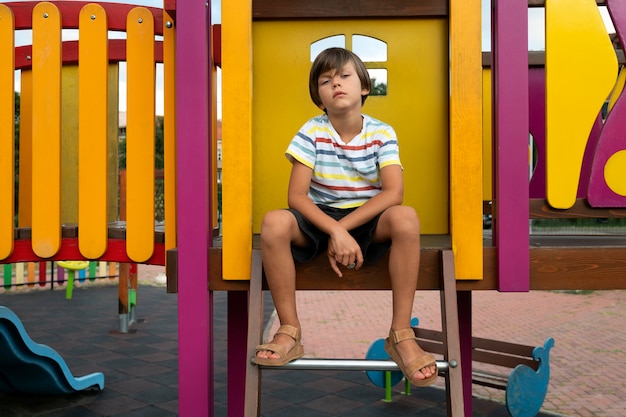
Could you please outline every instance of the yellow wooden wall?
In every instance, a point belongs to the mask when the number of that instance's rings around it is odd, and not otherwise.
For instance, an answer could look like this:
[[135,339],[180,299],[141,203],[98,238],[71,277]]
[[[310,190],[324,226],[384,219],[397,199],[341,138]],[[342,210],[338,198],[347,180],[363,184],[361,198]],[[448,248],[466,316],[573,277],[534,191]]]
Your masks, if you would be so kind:
[[[482,210],[483,188],[482,161],[483,154],[482,107],[481,1],[450,1],[449,20],[415,19],[406,29],[424,28],[434,24],[430,32],[416,34],[405,32],[389,43],[389,67],[395,65],[394,44],[405,43],[401,53],[418,59],[418,63],[399,61],[404,71],[413,75],[394,87],[413,92],[410,97],[385,108],[396,113],[386,119],[377,112],[374,96],[367,102],[364,111],[395,126],[399,134],[406,181],[405,202],[416,207],[422,220],[422,233],[451,233],[456,276],[461,279],[482,279]],[[256,22],[252,25],[251,0],[233,0],[223,4],[222,60],[223,82],[223,272],[225,279],[249,279],[250,270],[251,234],[257,231],[263,214],[269,210],[286,206],[286,188],[289,166],[284,159],[284,149],[303,122],[318,112],[308,99],[309,47],[312,41],[340,33],[359,33],[385,40],[399,27],[400,20],[387,21],[371,20],[366,22],[340,21]],[[420,77],[422,71],[437,70],[439,78]],[[378,36],[374,35],[376,24],[386,27]],[[432,132],[424,131],[424,126],[435,128]],[[402,128],[403,120],[411,126]]]
[[[387,69],[388,87],[387,96],[369,96],[362,112],[392,125],[398,136],[401,158],[404,168],[405,194],[404,203],[415,207],[421,219],[422,234],[447,234],[449,206],[448,185],[448,126],[447,25],[444,19],[408,20],[382,21],[342,20],[318,22],[255,22],[253,26],[254,61],[253,128],[253,231],[258,234],[263,214],[270,210],[286,207],[288,182],[291,165],[284,155],[287,146],[303,123],[322,112],[310,101],[308,89],[308,75],[311,67],[310,45],[320,39],[336,35],[345,35],[346,45],[350,50],[352,35],[368,36],[387,42],[387,61],[377,65]],[[288,70],[277,71],[276,61],[288,63]]]

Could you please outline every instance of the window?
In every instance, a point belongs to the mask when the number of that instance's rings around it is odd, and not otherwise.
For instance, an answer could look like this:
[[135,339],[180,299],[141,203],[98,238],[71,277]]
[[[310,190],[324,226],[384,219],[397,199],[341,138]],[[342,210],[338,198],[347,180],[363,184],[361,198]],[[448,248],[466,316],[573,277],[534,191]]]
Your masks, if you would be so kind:
[[[359,56],[366,66],[372,80],[372,90],[369,96],[386,96],[388,87],[388,75],[385,65],[387,61],[387,43],[375,38],[368,36],[355,34],[348,38],[344,35],[335,35],[321,39],[311,44],[310,49],[310,58],[312,63],[320,52],[331,47],[340,47],[349,49]],[[346,45],[347,38],[351,43]]]

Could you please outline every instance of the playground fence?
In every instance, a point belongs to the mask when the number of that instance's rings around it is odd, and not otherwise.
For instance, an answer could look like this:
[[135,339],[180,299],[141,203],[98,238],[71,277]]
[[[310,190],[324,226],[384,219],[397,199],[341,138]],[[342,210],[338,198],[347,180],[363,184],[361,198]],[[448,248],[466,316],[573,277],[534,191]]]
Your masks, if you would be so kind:
[[[53,291],[56,287],[61,287],[67,285],[67,274],[65,270],[55,262],[19,262],[21,263],[8,264],[2,265],[2,285],[0,288],[0,293],[6,292],[20,288],[37,289],[44,289],[48,288]],[[106,281],[115,281],[119,278],[118,263],[114,262],[92,261],[86,269],[77,271],[76,282],[79,285],[90,283]]]

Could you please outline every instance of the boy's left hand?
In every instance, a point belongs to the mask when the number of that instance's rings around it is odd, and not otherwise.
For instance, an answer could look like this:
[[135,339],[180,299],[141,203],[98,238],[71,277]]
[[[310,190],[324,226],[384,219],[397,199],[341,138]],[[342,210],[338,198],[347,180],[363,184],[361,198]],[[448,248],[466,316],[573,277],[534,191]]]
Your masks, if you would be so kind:
[[327,253],[331,267],[340,278],[344,275],[338,265],[342,265],[350,269],[360,269],[363,263],[363,258],[360,247],[351,235],[346,230],[346,235],[338,239],[337,237],[330,237],[328,244],[328,251]]

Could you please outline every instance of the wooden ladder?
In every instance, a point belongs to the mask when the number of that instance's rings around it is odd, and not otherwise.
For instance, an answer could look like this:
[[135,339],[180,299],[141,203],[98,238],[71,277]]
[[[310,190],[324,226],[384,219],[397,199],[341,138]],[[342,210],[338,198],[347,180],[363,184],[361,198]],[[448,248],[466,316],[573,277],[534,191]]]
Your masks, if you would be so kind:
[[[453,254],[450,249],[440,250],[442,271],[440,291],[444,352],[444,363],[439,362],[440,374],[445,377],[446,385],[447,413],[449,417],[464,417],[464,402],[457,296]],[[252,256],[252,263],[249,296],[247,350],[249,359],[246,371],[244,417],[256,417],[260,415],[261,372],[272,368],[258,366],[254,363],[255,347],[262,342],[264,309],[263,304],[263,271],[260,250],[254,250]],[[288,370],[309,370],[313,369],[336,370],[398,370],[397,365],[391,361],[370,361],[363,359],[346,360],[314,359],[299,359],[280,368]],[[329,290],[337,288],[324,288]]]

